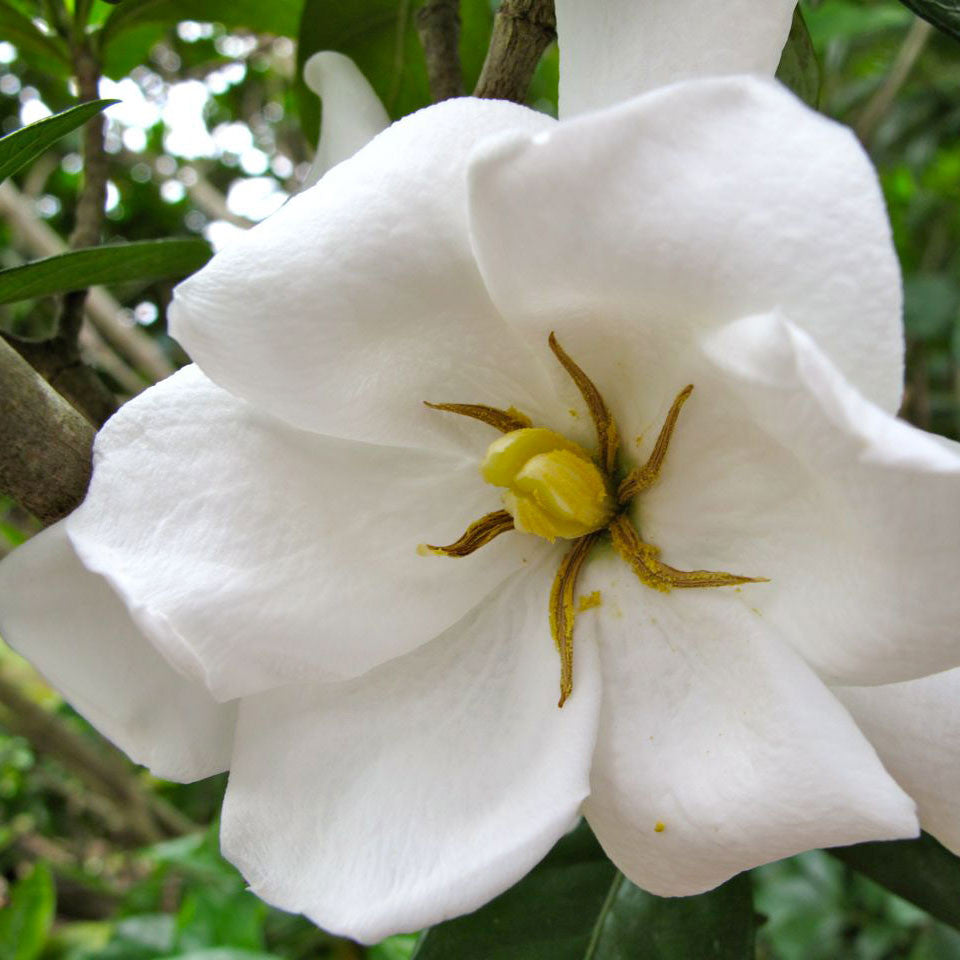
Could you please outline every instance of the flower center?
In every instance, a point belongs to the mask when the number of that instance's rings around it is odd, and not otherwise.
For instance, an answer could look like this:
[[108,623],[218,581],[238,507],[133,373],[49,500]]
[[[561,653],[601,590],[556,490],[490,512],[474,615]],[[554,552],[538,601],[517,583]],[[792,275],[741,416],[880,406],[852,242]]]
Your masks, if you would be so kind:
[[481,466],[481,474],[488,483],[505,489],[502,499],[507,512],[513,517],[515,529],[542,537],[552,542],[558,538],[573,540],[606,527],[614,516],[615,503],[606,477],[581,447],[551,429],[530,427],[511,431],[492,443]]
[[550,349],[575,383],[588,408],[597,433],[598,453],[595,459],[576,444],[551,429],[532,426],[530,419],[512,407],[506,410],[476,404],[426,403],[432,408],[474,418],[499,430],[504,435],[490,444],[480,470],[485,481],[504,490],[501,498],[506,509],[491,513],[472,523],[457,542],[444,546],[421,545],[419,553],[463,558],[510,529],[536,535],[552,542],[559,538],[574,541],[559,563],[548,602],[551,632],[561,658],[560,708],[573,690],[573,630],[576,613],[575,594],[578,576],[592,549],[604,535],[644,585],[662,592],[683,588],[711,588],[766,581],[759,578],[705,570],[682,571],[659,560],[660,548],[644,542],[625,511],[632,500],[657,482],[681,410],[694,389],[690,384],[675,397],[647,462],[627,473],[618,485],[612,483],[620,440],[616,424],[596,386],[550,334]]

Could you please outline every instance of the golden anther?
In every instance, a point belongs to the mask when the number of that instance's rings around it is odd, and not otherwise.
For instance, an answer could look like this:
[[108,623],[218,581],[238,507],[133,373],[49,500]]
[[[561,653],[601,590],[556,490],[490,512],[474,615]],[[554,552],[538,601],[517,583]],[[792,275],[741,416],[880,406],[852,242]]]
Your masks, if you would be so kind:
[[433,554],[459,558],[467,556],[488,543],[501,534],[514,529],[513,517],[505,510],[490,513],[470,525],[461,537],[455,543],[445,546],[438,546],[423,544],[417,550],[422,554]]
[[622,482],[618,491],[618,502],[622,505],[626,504],[637,494],[653,485],[657,481],[682,407],[693,391],[693,385],[689,385],[676,396],[662,427],[652,453],[644,465],[632,471]]
[[505,433],[531,426],[531,420],[524,414],[512,407],[505,410],[478,404],[433,403],[424,400],[424,405],[432,409],[453,413],[481,421]]
[[599,461],[608,474],[613,471],[619,444],[619,435],[616,424],[600,393],[586,374],[569,356],[560,345],[554,333],[550,332],[548,340],[550,348],[576,385],[587,406],[594,423],[599,443]]
[[617,552],[631,567],[643,584],[662,592],[668,592],[674,588],[714,588],[748,583],[769,582],[766,578],[749,577],[722,572],[701,570],[689,571],[678,570],[658,560],[660,549],[643,541],[626,515],[620,514],[609,526],[612,543]]
[[561,692],[557,707],[561,709],[573,690],[573,633],[576,611],[574,600],[577,579],[584,563],[600,535],[595,532],[576,541],[561,561],[552,585],[550,597],[550,624],[552,636],[561,658]]

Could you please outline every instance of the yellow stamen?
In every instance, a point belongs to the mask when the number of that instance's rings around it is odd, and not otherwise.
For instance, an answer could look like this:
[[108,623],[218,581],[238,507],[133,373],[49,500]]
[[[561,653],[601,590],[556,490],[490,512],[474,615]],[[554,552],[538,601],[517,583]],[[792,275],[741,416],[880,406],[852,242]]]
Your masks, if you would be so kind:
[[622,482],[618,491],[618,502],[622,505],[626,504],[637,494],[653,485],[657,480],[675,428],[682,407],[693,391],[693,385],[689,385],[678,394],[673,403],[662,427],[652,453],[644,465],[632,471]]
[[505,433],[531,426],[531,419],[513,407],[503,410],[485,405],[473,404],[433,403],[424,401],[425,405],[430,408],[457,414],[481,421]]
[[557,706],[561,709],[573,690],[573,632],[576,613],[574,603],[576,582],[581,569],[600,534],[594,533],[578,539],[562,560],[552,585],[550,597],[550,624],[552,636],[561,658],[561,693]]
[[713,588],[747,583],[770,582],[765,578],[757,578],[707,570],[682,571],[663,563],[659,559],[660,549],[643,541],[628,518],[621,514],[609,525],[612,543],[617,552],[631,567],[643,584],[662,592],[669,592],[674,588]]
[[608,474],[613,470],[619,443],[619,436],[616,424],[600,393],[586,374],[566,353],[560,345],[554,333],[550,333],[548,340],[549,346],[559,361],[576,385],[587,406],[595,425],[600,449],[599,461]]
[[447,546],[421,545],[417,551],[423,555],[432,554],[453,557],[465,557],[491,541],[500,534],[514,529],[513,517],[504,509],[486,515],[469,526],[463,535],[455,542]]

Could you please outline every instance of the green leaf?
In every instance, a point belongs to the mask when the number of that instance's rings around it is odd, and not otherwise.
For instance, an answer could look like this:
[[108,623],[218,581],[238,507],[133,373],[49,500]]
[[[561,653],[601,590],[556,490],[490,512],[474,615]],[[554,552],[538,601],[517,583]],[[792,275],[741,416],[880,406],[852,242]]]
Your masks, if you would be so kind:
[[819,103],[821,84],[821,69],[808,28],[799,7],[795,10],[789,35],[777,71],[777,78],[810,106],[817,107]]
[[833,855],[870,879],[914,904],[945,923],[960,930],[960,859],[941,845],[932,837],[924,833],[918,839],[868,843],[829,850]]
[[39,260],[20,266],[0,271],[0,304],[31,298],[85,289],[91,286],[186,276],[203,266],[211,256],[211,250],[205,241],[192,237],[106,245],[73,251]]
[[906,7],[944,32],[960,40],[960,0],[900,0]]
[[716,960],[741,960],[754,957],[755,923],[750,882],[746,875],[740,875],[718,888],[702,895],[683,898],[658,898],[641,890],[618,873],[619,882],[612,887],[608,911],[596,929],[595,938],[585,956],[591,960],[625,960],[636,957],[662,958],[666,960],[683,957],[712,958]]
[[41,32],[29,17],[5,0],[0,0],[0,37],[13,44],[22,52],[30,55],[31,66],[66,77],[71,71],[71,60],[65,43],[58,37],[50,36]]
[[161,23],[146,22],[133,25],[123,31],[122,42],[111,43],[101,50],[101,59],[104,76],[119,81],[139,65],[148,62],[151,50],[159,43],[164,42],[169,25]]
[[[370,82],[392,118],[397,119],[431,103],[424,55],[415,26],[415,4],[409,0],[367,0],[363,3],[332,3],[327,0],[305,0],[300,22],[297,62],[301,123],[306,137],[315,144],[318,138],[320,109],[317,98],[302,83],[302,66],[312,54],[324,50],[334,50],[350,56]],[[460,48],[465,90],[472,90],[479,76],[492,27],[492,16],[488,0],[462,0]]]
[[367,952],[367,960],[411,960],[419,938],[416,934],[405,934],[391,937],[374,946],[370,947]]
[[87,102],[18,129],[0,139],[0,182],[30,163],[60,139],[106,108],[119,101],[103,99]]
[[229,29],[244,28],[256,33],[266,33],[293,37],[297,35],[302,0],[205,0],[199,5],[193,0],[125,0],[107,18],[101,34],[101,46],[107,50],[129,31],[148,23],[172,25],[184,20],[200,20],[220,23]]
[[17,883],[13,890],[9,905],[0,912],[0,960],[35,960],[40,957],[54,920],[56,899],[53,879],[49,868],[42,862],[36,865],[31,873]]
[[624,878],[605,856],[585,822],[559,842],[543,862],[513,888],[473,914],[434,927],[423,936],[412,960],[581,960],[675,960],[688,957],[700,960],[747,960],[754,957],[754,915],[748,878],[738,877],[713,892],[698,897],[662,899],[643,892]]

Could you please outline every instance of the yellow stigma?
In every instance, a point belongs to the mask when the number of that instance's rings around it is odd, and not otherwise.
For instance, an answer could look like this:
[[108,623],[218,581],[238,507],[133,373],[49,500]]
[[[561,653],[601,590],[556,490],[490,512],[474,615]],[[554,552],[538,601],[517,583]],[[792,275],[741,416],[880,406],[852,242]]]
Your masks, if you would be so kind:
[[604,475],[584,449],[548,428],[524,428],[509,432],[490,444],[480,472],[488,483],[505,488],[503,502],[517,530],[538,535],[550,541],[560,538],[575,539],[606,527],[614,516],[615,500],[611,495]]

